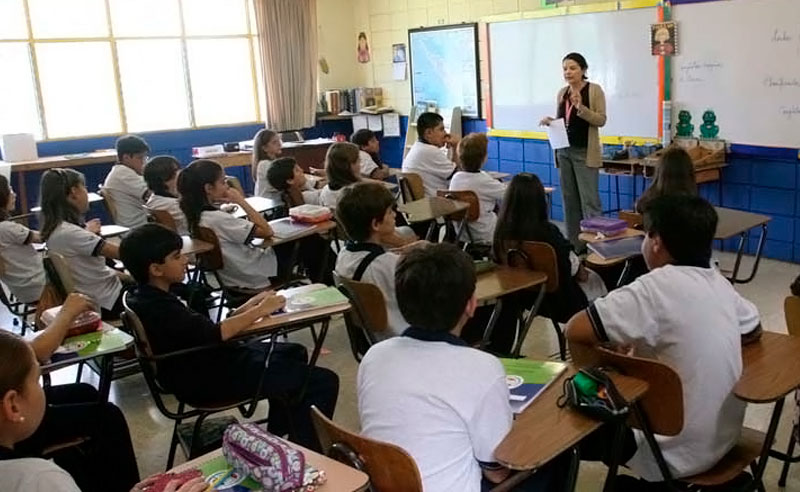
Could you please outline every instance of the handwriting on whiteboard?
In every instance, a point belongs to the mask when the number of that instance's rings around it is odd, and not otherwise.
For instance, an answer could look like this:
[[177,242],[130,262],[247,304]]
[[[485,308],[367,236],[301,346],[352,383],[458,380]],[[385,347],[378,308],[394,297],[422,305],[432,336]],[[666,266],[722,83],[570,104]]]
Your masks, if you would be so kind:
[[681,83],[701,83],[706,81],[706,79],[713,76],[724,67],[723,63],[716,61],[703,61],[694,60],[681,64],[679,68],[680,74],[679,78]]
[[778,77],[768,76],[764,78],[763,84],[766,88],[778,90],[789,89],[796,89],[800,90],[800,79],[796,77]]
[[797,104],[789,106],[782,106],[780,109],[781,115],[785,117],[787,120],[791,120],[794,118],[800,118],[800,104]]

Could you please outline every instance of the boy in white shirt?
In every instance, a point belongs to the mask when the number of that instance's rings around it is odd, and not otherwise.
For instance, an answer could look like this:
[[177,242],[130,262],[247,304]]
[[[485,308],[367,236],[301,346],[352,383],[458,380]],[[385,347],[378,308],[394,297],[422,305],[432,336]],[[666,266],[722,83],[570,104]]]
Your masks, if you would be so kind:
[[368,129],[362,128],[354,133],[351,137],[351,142],[359,147],[359,157],[360,173],[362,177],[380,180],[386,179],[390,174],[388,166],[380,162],[379,153],[379,142],[374,132]]
[[116,221],[118,225],[133,228],[147,223],[147,214],[144,206],[151,194],[142,176],[143,168],[150,150],[149,146],[142,138],[135,135],[128,135],[117,139],[116,148],[118,156],[118,163],[114,165],[107,176],[103,185],[103,192],[108,194],[115,204],[117,216]]
[[458,144],[458,138],[450,135],[445,131],[443,119],[439,114],[427,112],[420,115],[417,120],[418,141],[414,143],[405,158],[402,165],[402,172],[418,173],[423,181],[426,197],[436,196],[437,190],[448,190],[448,182],[456,170],[455,164],[456,160],[455,150]]
[[[471,258],[452,244],[438,244],[411,250],[398,264],[395,276],[398,301],[401,313],[412,324],[402,335],[379,343],[370,348],[360,364],[357,381],[360,419],[364,436],[400,446],[410,454],[419,468],[424,490],[431,492],[477,492],[487,485],[500,482],[508,477],[510,471],[496,463],[494,450],[511,429],[512,418],[505,372],[499,360],[490,354],[469,347],[458,337],[461,330],[478,305],[475,296],[476,275]],[[546,465],[525,482],[524,490],[557,490],[555,480],[558,476],[555,463]]]
[[506,185],[481,170],[486,161],[488,154],[488,139],[484,133],[474,133],[465,137],[458,145],[458,152],[461,170],[455,173],[450,182],[449,189],[455,191],[472,191],[477,195],[479,202],[480,214],[477,220],[467,224],[475,244],[492,244],[497,217],[495,210],[502,200],[506,190]]
[[[674,437],[655,436],[675,479],[706,471],[718,462],[737,442],[743,423],[745,404],[734,396],[733,389],[742,372],[741,337],[760,331],[759,315],[754,305],[740,296],[720,273],[710,265],[712,239],[717,225],[717,213],[708,202],[698,197],[668,195],[654,199],[644,211],[645,239],[641,249],[650,273],[596,301],[587,310],[576,314],[568,323],[566,335],[570,343],[574,361],[586,360],[586,349],[605,342],[621,345],[640,357],[653,358],[666,363],[676,370],[683,384],[684,428]],[[635,431],[637,450],[627,465],[645,481],[658,482],[664,480],[642,433]]]

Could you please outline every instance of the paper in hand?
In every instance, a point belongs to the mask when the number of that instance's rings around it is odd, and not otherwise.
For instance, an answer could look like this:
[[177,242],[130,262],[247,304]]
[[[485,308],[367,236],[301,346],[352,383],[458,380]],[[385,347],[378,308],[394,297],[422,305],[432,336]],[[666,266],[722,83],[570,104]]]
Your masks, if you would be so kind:
[[566,129],[564,118],[562,118],[552,120],[549,126],[547,127],[548,139],[553,150],[565,148],[570,146]]

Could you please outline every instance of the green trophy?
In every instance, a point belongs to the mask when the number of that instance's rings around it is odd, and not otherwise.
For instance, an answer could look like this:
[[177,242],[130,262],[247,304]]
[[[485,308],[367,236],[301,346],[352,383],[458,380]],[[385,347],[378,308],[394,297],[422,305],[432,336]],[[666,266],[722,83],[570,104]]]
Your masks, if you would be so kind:
[[713,110],[706,110],[703,115],[703,123],[700,127],[701,136],[705,139],[716,139],[719,133],[719,127],[716,123],[716,116]]
[[677,133],[677,137],[684,138],[691,138],[693,135],[694,127],[691,123],[691,115],[689,111],[685,110],[680,110],[678,117],[678,122],[676,126]]

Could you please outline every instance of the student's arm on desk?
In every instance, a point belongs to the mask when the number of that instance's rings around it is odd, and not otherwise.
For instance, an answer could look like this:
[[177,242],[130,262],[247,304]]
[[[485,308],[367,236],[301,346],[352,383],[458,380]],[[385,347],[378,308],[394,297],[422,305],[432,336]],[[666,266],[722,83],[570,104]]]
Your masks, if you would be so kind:
[[378,168],[371,172],[369,178],[377,180],[383,180],[390,176],[390,171],[387,165],[383,164]]
[[230,316],[220,324],[220,331],[222,340],[225,341],[230,339],[237,335],[250,326],[260,318],[267,316],[284,307],[286,300],[282,296],[278,296],[272,291],[266,291],[256,295],[246,303],[235,311],[234,315]]
[[759,340],[762,333],[762,327],[758,310],[754,304],[737,293],[738,297],[736,311],[739,322],[742,346]]
[[37,359],[41,362],[48,360],[53,353],[60,345],[63,341],[75,317],[84,312],[91,309],[92,304],[89,298],[81,294],[73,293],[68,296],[61,309],[53,321],[46,329],[42,331],[31,341],[31,345],[36,355]]

